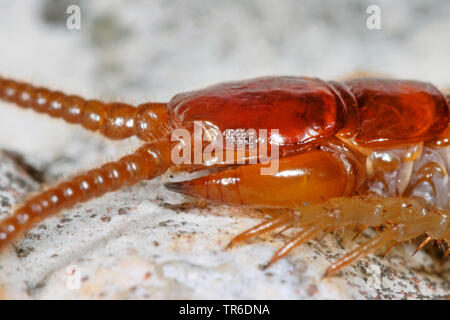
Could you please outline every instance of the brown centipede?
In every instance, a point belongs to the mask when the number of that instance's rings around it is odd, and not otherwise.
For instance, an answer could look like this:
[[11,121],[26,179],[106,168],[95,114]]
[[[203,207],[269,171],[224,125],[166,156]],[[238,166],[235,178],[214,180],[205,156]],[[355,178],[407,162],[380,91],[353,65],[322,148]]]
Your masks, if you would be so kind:
[[[286,255],[294,248],[327,232],[349,226],[377,227],[378,234],[332,264],[327,271],[328,275],[380,248],[413,239],[424,234],[428,236],[420,248],[433,239],[445,246],[450,240],[448,171],[450,167],[449,96],[442,93],[432,84],[417,81],[370,78],[355,79],[342,82],[326,81],[315,78],[281,76],[260,78],[219,84],[196,91],[178,94],[167,103],[146,103],[136,106],[120,103],[105,103],[59,92],[0,77],[0,98],[23,108],[29,108],[100,133],[110,139],[124,139],[135,135],[145,143],[135,152],[49,188],[28,199],[8,217],[0,221],[0,247],[4,247],[40,221],[74,205],[146,179],[151,179],[167,173],[197,173],[196,177],[164,184],[170,190],[215,203],[233,206],[250,207],[285,212],[232,238],[228,248],[263,233],[279,229],[283,231],[296,227],[301,228],[269,261],[268,266]],[[207,148],[224,136],[242,149],[215,143],[209,159],[200,157],[200,162],[174,163],[174,150],[196,151],[196,126],[200,122],[200,151],[204,154]],[[271,174],[261,174],[268,160],[277,161],[277,170]],[[266,154],[259,152],[262,143],[266,143],[266,151],[277,150],[276,157],[268,159]],[[174,138],[174,133],[181,129],[191,135]],[[230,152],[233,162],[225,161],[223,155]],[[265,137],[253,133],[262,131],[272,133]],[[447,246],[444,257],[450,252]]]

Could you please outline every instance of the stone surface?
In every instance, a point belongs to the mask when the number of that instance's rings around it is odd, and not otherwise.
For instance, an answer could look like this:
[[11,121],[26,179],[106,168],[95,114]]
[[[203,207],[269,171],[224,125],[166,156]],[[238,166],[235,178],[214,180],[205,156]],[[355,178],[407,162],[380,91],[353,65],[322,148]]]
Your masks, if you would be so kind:
[[[7,44],[0,52],[0,71],[5,75],[96,98],[118,99],[138,103],[147,100],[166,101],[173,94],[219,81],[271,74],[297,74],[336,78],[358,69],[430,81],[441,87],[450,85],[450,42],[443,40],[450,29],[450,3],[436,0],[425,6],[422,1],[380,1],[383,17],[381,30],[372,32],[365,29],[366,3],[350,1],[336,8],[334,1],[286,1],[282,7],[271,1],[193,1],[188,4],[162,1],[111,2],[103,1],[82,1],[2,2],[0,6],[0,42]],[[423,251],[411,257],[415,246],[408,244],[396,246],[385,259],[372,255],[331,278],[320,280],[328,265],[364,239],[368,234],[355,242],[350,241],[352,233],[336,236],[329,235],[321,241],[311,241],[266,271],[260,268],[285,241],[287,236],[263,237],[228,251],[222,250],[230,238],[260,221],[251,211],[215,206],[203,208],[187,203],[188,199],[165,190],[159,178],[105,196],[78,206],[40,224],[0,256],[0,298],[94,298],[313,299],[444,298],[450,294],[450,275],[449,260],[442,265],[433,251]],[[0,102],[0,149],[13,151],[22,157],[4,151],[0,152],[0,218],[5,216],[31,191],[38,191],[40,183],[53,183],[67,176],[116,158],[138,146],[137,140],[111,142],[72,126]],[[69,31],[65,25],[67,3],[79,3],[84,18],[81,31]],[[75,284],[78,276],[80,280],[80,289]]]
[[[185,298],[192,299],[219,298],[242,299],[269,299],[342,298],[346,299],[379,298],[444,298],[450,289],[447,279],[450,275],[448,264],[440,265],[435,256],[420,251],[414,258],[410,256],[414,246],[395,247],[385,260],[373,255],[332,278],[321,280],[321,276],[329,263],[356,245],[350,241],[351,234],[335,237],[330,235],[321,241],[312,241],[265,271],[261,268],[287,237],[283,236],[258,238],[246,245],[228,251],[222,250],[231,237],[258,222],[258,219],[245,217],[245,211],[220,207],[208,207],[201,209],[184,205],[186,199],[170,194],[161,187],[159,179],[113,193],[66,211],[62,214],[38,225],[21,240],[16,242],[9,251],[3,254],[0,263],[0,277],[5,297],[12,298]],[[38,189],[38,184],[17,158],[9,153],[0,152],[0,192],[2,216],[28,192]],[[81,285],[79,289],[70,285],[79,276]]]

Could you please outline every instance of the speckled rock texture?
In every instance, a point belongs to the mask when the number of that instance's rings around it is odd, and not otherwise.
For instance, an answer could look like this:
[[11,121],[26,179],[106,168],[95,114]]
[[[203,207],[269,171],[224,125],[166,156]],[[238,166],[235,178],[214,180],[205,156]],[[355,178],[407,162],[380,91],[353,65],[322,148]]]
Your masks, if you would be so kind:
[[[382,11],[382,30],[369,31],[365,25],[367,1],[341,1],[338,7],[335,1],[285,1],[283,5],[276,1],[133,1],[47,1],[36,2],[0,2],[0,74],[95,98],[140,103],[147,100],[167,101],[173,94],[219,81],[271,74],[296,74],[335,78],[359,70],[430,81],[441,87],[450,85],[450,41],[444,41],[450,30],[450,4],[446,1],[379,1]],[[0,255],[0,297],[34,299],[356,299],[443,299],[450,295],[450,261],[441,262],[436,250],[428,249],[411,256],[416,244],[403,244],[393,248],[386,258],[373,255],[345,269],[334,277],[320,279],[328,265],[371,235],[370,230],[354,242],[351,231],[307,243],[267,270],[261,268],[288,238],[290,234],[259,237],[244,245],[225,251],[224,247],[232,237],[261,221],[261,215],[251,210],[201,205],[192,200],[163,189],[163,177],[123,189],[77,206],[39,224]],[[41,187],[123,155],[140,144],[135,138],[114,143],[79,128],[0,102],[0,218],[6,217],[17,203]],[[66,6],[75,3],[80,6],[82,14],[82,30],[66,29]]]

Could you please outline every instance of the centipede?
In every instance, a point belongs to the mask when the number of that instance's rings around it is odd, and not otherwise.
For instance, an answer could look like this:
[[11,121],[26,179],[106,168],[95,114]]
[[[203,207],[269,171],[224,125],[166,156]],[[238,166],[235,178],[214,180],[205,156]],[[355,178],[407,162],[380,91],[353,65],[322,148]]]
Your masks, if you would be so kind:
[[[213,204],[247,208],[258,208],[274,213],[271,218],[235,236],[224,249],[230,250],[266,233],[294,231],[283,246],[275,252],[267,267],[289,254],[294,249],[325,234],[344,228],[375,229],[376,234],[330,265],[323,276],[328,276],[382,248],[390,249],[397,244],[421,237],[425,239],[419,246],[418,250],[433,240],[442,249],[444,258],[449,255],[450,229],[449,179],[450,159],[449,96],[428,82],[381,78],[358,78],[342,81],[325,81],[317,78],[290,76],[268,76],[251,79],[220,83],[203,89],[177,94],[168,102],[148,102],[135,106],[124,103],[107,103],[40,87],[0,76],[0,100],[30,109],[98,133],[112,140],[127,139],[135,135],[143,144],[132,153],[81,174],[76,175],[29,197],[0,222],[0,249],[4,249],[39,222],[81,203],[139,182],[165,175],[182,177],[177,180],[166,180],[163,185],[169,190]],[[175,163],[173,157],[181,147],[195,152],[196,123],[201,123],[201,153],[220,135],[244,145],[240,150],[221,144],[216,145],[211,157],[194,162]],[[277,171],[270,174],[262,174],[268,159],[263,153],[255,152],[264,141],[270,150],[277,150]],[[249,130],[271,132],[265,139],[257,136],[251,144]],[[174,133],[181,129],[192,135],[174,138]],[[232,153],[233,164],[218,155]]]

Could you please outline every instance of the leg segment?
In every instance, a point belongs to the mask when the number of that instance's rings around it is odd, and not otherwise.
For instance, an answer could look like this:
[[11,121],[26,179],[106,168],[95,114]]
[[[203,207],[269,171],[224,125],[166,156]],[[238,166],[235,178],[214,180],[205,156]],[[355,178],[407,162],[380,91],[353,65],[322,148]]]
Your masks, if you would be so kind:
[[87,100],[81,97],[73,95],[68,95],[58,91],[51,91],[45,88],[34,87],[32,85],[0,77],[0,99],[16,104],[21,107],[26,108],[31,108],[38,112],[47,114],[53,117],[61,118],[67,122],[75,124],[80,124],[85,128],[92,131],[98,131],[103,135],[111,139],[124,139],[135,135],[141,139],[147,141],[152,141],[162,137],[169,132],[169,126],[168,116],[165,103],[148,103],[142,104],[137,107],[122,103],[113,103],[107,104],[97,100]]
[[155,178],[165,172],[170,164],[170,154],[167,141],[161,140],[141,147],[133,153],[123,157],[117,161],[111,162],[61,183],[30,198],[9,217],[0,221],[0,249],[42,220],[74,205],[116,190],[123,186],[132,185],[142,180]]
[[321,223],[307,227],[302,231],[296,235],[293,239],[288,242],[281,248],[275,253],[269,262],[265,267],[268,267],[283,257],[287,255],[290,251],[304,243],[314,238],[325,230],[329,225],[326,220],[321,222]]
[[230,248],[236,244],[243,241],[250,239],[258,235],[263,234],[276,229],[283,227],[283,231],[289,229],[293,224],[295,220],[295,213],[289,212],[273,219],[262,223],[240,234],[234,238],[229,243],[226,248]]
[[400,231],[400,227],[395,226],[380,233],[372,239],[368,240],[357,248],[329,266],[326,271],[324,277],[328,276],[353,262],[358,260],[364,257],[378,249],[383,247],[397,237]]
[[279,208],[287,205],[292,208],[301,205],[305,202],[317,203],[329,198],[350,195],[358,188],[357,175],[356,171],[351,165],[346,163],[333,152],[318,150],[314,150],[290,157],[278,159],[279,168],[275,173],[270,175],[264,175],[260,172],[265,165],[260,163],[240,166],[204,176],[193,180],[169,183],[165,185],[170,190],[221,204],[234,205],[242,205],[262,208],[266,207]]

